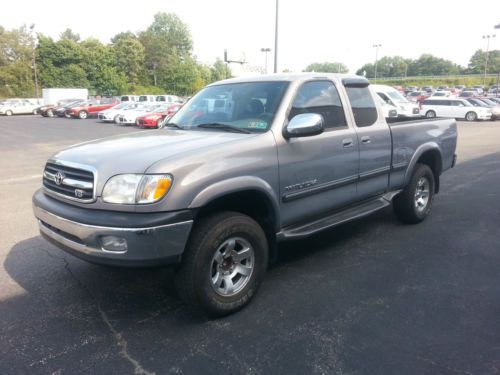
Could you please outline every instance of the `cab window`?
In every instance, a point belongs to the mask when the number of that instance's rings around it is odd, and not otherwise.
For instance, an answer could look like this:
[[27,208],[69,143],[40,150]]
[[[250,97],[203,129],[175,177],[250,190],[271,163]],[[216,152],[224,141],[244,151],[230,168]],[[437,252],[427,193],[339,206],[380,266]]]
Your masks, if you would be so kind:
[[378,115],[374,100],[368,87],[346,87],[346,91],[353,111],[355,122],[358,127],[366,127],[374,124],[378,120]]
[[325,129],[343,127],[347,126],[344,109],[342,105],[338,91],[331,81],[311,81],[303,84],[298,91],[289,114],[288,119],[290,120],[295,116],[299,114],[310,113],[315,113],[323,116]]

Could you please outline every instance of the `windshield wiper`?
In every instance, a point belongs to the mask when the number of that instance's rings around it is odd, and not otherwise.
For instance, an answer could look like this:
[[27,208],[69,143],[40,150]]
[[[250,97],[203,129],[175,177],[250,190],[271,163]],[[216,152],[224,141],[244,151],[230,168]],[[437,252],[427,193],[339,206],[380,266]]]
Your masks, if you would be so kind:
[[197,127],[202,128],[215,129],[219,129],[227,131],[249,134],[253,133],[248,130],[244,129],[234,126],[226,124],[220,123],[205,123],[203,124],[197,125]]
[[176,128],[179,129],[184,130],[184,128],[175,123],[167,123],[163,125],[164,129],[166,127]]

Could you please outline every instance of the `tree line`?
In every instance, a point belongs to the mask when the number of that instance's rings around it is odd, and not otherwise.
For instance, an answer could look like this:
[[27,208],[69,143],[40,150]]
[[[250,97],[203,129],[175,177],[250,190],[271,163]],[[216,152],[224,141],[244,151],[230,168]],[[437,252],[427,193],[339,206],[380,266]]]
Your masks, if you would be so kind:
[[42,34],[34,35],[26,25],[14,30],[6,30],[0,25],[0,97],[29,97],[35,95],[33,57],[35,57],[39,87],[71,87],[88,88],[92,94],[100,95],[141,94],[154,94],[169,93],[183,96],[192,94],[207,84],[231,76],[230,70],[222,60],[218,59],[211,65],[200,64],[193,55],[191,35],[187,25],[174,14],[161,12],[156,14],[152,23],[146,30],[135,33],[128,31],[119,33],[112,38],[110,43],[105,44],[94,38],[83,39],[69,28],[62,32],[58,41]]
[[[483,74],[486,60],[486,52],[482,50],[477,50],[471,57],[467,67],[461,66],[451,61],[428,54],[423,54],[417,59],[409,59],[399,56],[384,56],[377,61],[377,78],[432,76],[461,75],[459,74]],[[303,72],[309,72],[313,71],[317,72],[346,73],[348,70],[344,64],[339,62],[327,62],[323,63],[315,63],[308,65]],[[500,73],[500,50],[491,50],[488,55],[488,72],[496,74]],[[375,75],[375,62],[365,64],[355,72],[358,75],[362,75],[372,79]]]

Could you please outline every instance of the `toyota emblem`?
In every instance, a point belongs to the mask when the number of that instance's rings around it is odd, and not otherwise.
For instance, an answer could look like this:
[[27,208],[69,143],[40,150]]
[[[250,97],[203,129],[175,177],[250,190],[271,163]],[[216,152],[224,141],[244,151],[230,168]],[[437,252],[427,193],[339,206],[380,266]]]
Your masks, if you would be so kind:
[[65,175],[60,171],[58,171],[54,176],[54,180],[55,182],[58,186],[61,185],[65,177]]

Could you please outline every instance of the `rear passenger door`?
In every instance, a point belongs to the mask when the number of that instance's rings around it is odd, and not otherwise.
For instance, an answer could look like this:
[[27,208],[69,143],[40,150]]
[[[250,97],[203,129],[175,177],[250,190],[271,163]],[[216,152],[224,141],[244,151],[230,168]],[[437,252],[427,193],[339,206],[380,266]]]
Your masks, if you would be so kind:
[[359,151],[355,130],[349,126],[346,118],[345,109],[337,89],[333,82],[329,80],[316,80],[305,82],[299,87],[288,113],[288,121],[298,114],[309,113],[318,113],[324,118],[325,131],[321,134],[314,136],[288,139],[278,145],[281,206],[281,221],[284,226],[308,219],[349,204],[356,200],[356,184],[357,180]]
[[357,199],[360,200],[381,194],[387,191],[388,186],[392,151],[392,142],[390,129],[382,115],[380,117],[376,106],[374,95],[367,85],[359,82],[351,83],[345,79],[344,84],[351,105],[353,118],[356,128],[357,136],[357,140],[359,144],[359,179],[357,189]]

